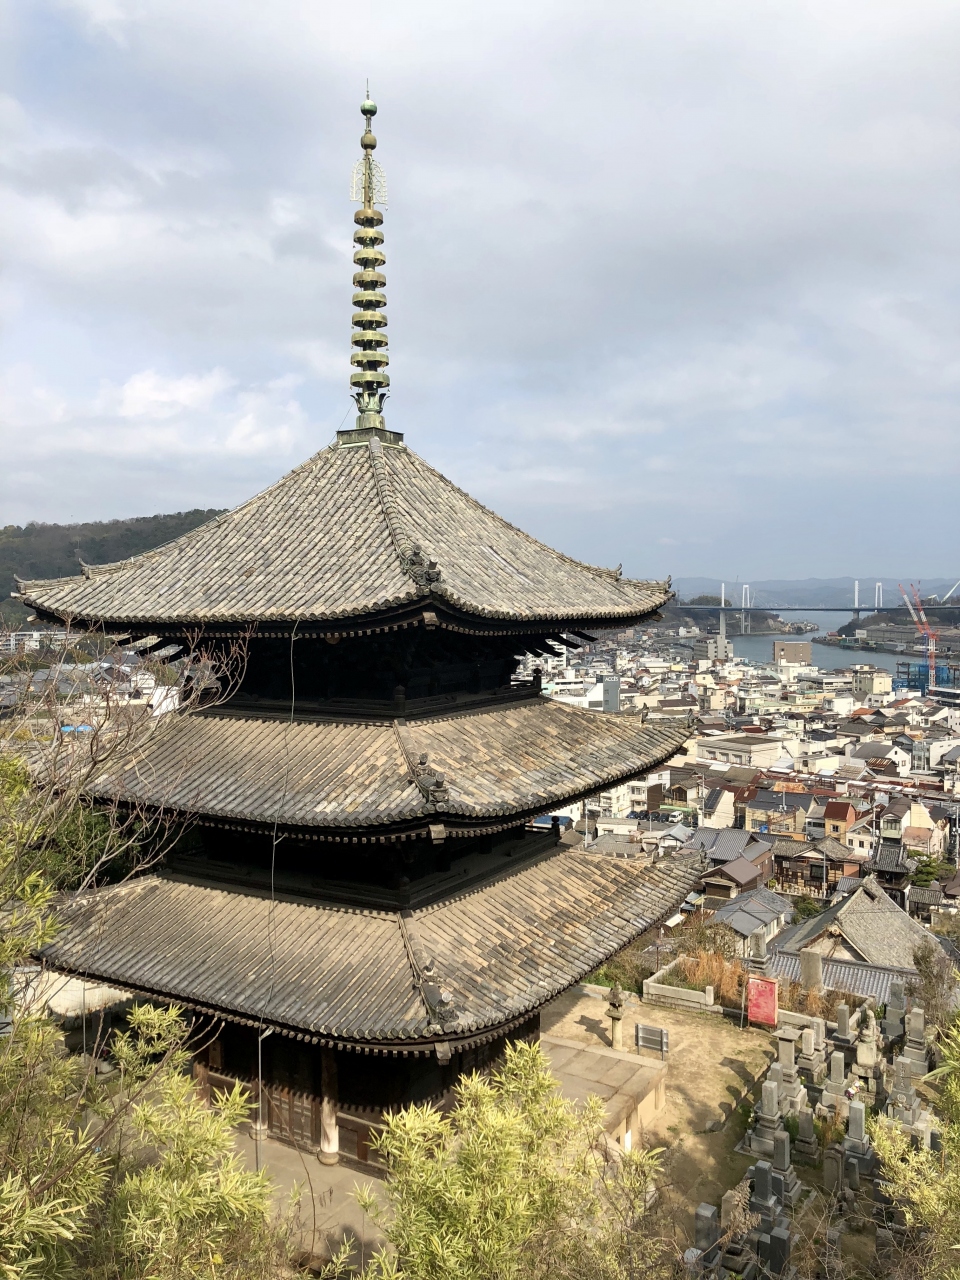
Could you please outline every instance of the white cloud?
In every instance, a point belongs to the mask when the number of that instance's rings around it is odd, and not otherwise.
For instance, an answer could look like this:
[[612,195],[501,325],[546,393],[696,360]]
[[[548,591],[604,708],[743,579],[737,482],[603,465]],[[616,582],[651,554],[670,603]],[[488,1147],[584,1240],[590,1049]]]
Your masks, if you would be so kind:
[[0,381],[0,407],[9,435],[6,445],[6,462],[11,467],[28,460],[40,463],[51,451],[79,456],[87,481],[96,487],[96,462],[136,458],[140,465],[155,456],[158,464],[167,466],[178,459],[193,462],[202,458],[214,466],[218,460],[236,457],[294,461],[294,447],[301,445],[309,430],[308,418],[294,391],[301,380],[291,375],[262,385],[242,387],[223,368],[192,376],[165,377],[150,369],[133,374],[121,385],[104,384],[91,399],[68,399],[34,381],[32,370],[21,367],[9,370]]
[[113,410],[121,419],[165,419],[176,416],[182,416],[186,411],[209,410],[215,399],[233,385],[233,380],[219,367],[204,375],[173,378],[165,378],[152,369],[133,374],[120,388],[105,388],[98,407],[103,411]]

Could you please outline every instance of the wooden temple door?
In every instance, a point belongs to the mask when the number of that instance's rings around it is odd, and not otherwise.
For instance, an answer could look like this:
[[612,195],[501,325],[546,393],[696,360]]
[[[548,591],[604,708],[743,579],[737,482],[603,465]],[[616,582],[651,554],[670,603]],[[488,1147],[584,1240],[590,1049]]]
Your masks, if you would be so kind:
[[267,1102],[267,1118],[269,1130],[276,1137],[299,1146],[312,1148],[319,1140],[315,1130],[315,1114],[316,1100],[312,1094],[285,1086],[271,1085],[265,1087]]

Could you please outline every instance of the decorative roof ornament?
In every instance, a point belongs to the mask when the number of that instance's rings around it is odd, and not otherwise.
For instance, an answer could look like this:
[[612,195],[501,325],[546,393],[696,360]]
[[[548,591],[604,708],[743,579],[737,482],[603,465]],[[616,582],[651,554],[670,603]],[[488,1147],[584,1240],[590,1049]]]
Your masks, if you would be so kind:
[[[387,194],[384,172],[373,156],[377,143],[370,123],[378,108],[368,96],[360,107],[366,125],[361,140],[363,155],[354,168],[351,198],[360,201],[362,207],[353,215],[357,226],[353,238],[356,248],[353,261],[359,269],[353,276],[354,304],[351,365],[355,368],[350,377],[351,390],[359,411],[354,431],[337,433],[341,443],[359,443],[374,436],[387,443],[400,443],[400,434],[386,432],[382,410],[389,385],[385,305],[385,285],[382,223],[383,215],[376,206],[386,204]],[[355,431],[364,432],[358,441]]]

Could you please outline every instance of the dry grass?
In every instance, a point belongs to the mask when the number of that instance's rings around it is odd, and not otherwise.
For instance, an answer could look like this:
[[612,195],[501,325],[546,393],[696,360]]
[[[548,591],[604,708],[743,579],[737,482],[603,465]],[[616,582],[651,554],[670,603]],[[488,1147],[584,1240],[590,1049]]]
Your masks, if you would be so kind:
[[835,1022],[837,1018],[837,1006],[845,1003],[852,1013],[862,1002],[861,998],[847,992],[836,990],[827,990],[817,994],[805,989],[799,981],[781,981],[778,996],[779,1006],[786,1010]]
[[[726,1007],[737,1008],[742,1004],[748,971],[740,959],[730,959],[717,951],[699,950],[680,957],[673,975],[674,984],[701,991],[708,985],[713,987],[715,1000]],[[852,1011],[861,1003],[861,999],[848,992],[833,990],[816,993],[804,989],[800,982],[780,979],[778,1001],[780,1007],[788,1011],[836,1022],[838,1005],[845,1002]]]
[[694,989],[702,990],[708,985],[713,987],[715,1001],[732,1007],[740,1004],[745,972],[742,964],[736,960],[729,960],[719,953],[704,951],[680,957],[678,966],[687,982]]

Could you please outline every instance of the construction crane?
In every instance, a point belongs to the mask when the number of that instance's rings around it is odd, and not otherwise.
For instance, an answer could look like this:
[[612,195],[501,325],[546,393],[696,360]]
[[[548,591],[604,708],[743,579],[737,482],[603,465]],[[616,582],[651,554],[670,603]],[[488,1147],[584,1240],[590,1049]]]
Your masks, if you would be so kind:
[[912,603],[901,583],[898,585],[902,598],[919,633],[926,640],[927,678],[925,684],[921,675],[921,692],[926,693],[928,688],[936,685],[936,642],[938,633],[931,626],[926,617],[924,606],[917,587],[912,582],[910,588],[913,599]]

